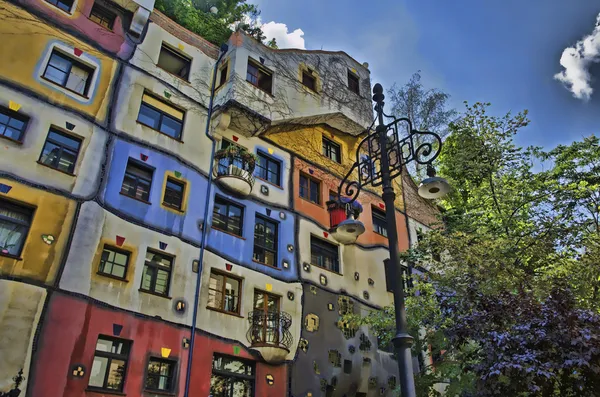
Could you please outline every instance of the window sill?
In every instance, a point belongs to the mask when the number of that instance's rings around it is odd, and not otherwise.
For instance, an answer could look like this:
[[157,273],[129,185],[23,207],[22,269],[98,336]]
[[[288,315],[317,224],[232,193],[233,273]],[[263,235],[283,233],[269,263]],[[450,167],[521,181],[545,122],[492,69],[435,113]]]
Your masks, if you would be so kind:
[[119,281],[126,282],[126,283],[130,281],[125,278],[120,278],[120,277],[109,274],[103,273],[98,271],[96,274],[101,276],[104,277],[113,279]]
[[38,164],[53,170],[64,174],[72,177],[76,177],[76,175],[72,173],[67,172],[51,166],[44,163],[38,160],[37,163]]
[[379,236],[381,236],[387,238],[389,237],[387,235],[383,235],[383,234],[376,232],[378,231],[373,230],[373,233]]
[[[76,95],[87,100],[91,99],[86,95],[83,95],[79,93],[64,86],[62,86],[51,80],[47,78],[42,75],[40,78],[47,82],[68,92]],[[94,69],[95,73],[96,69]]]
[[175,212],[179,214],[183,214],[186,212],[182,210],[182,209],[174,207],[164,202],[163,201],[161,205],[166,209]]
[[0,257],[5,257],[19,261],[23,260],[23,258],[19,256],[14,255],[6,253],[4,253],[0,252]]
[[252,262],[265,266],[269,267],[267,268],[272,268],[272,269],[280,271],[281,269],[277,267],[270,265],[267,264],[256,260],[252,259]]
[[[136,120],[136,123],[152,130],[175,141],[183,144],[184,143],[180,138],[176,138],[161,131],[138,120]],[[183,128],[183,119],[182,121],[182,130]]]
[[238,313],[231,312],[216,308],[210,306],[206,306],[206,309],[220,313],[224,314],[229,315],[240,318],[246,318]]
[[318,207],[322,209],[324,209],[323,205],[319,203],[316,203],[305,198],[301,196],[299,196],[300,199],[306,202]]
[[338,161],[334,160],[328,156],[322,153],[321,152],[321,156],[328,159],[331,162],[338,165],[342,165],[341,159],[340,161]]
[[188,85],[191,85],[191,82],[187,79],[180,76],[174,74],[163,68],[157,64],[154,65],[159,69],[163,71],[169,75],[175,78]]
[[151,205],[151,202],[143,200],[144,199],[139,199],[139,198],[128,195],[121,192],[118,193],[123,196],[140,202],[149,205]]
[[169,297],[171,296],[165,295],[148,290],[147,290],[140,288],[139,287],[138,291],[160,297],[166,299],[170,300],[173,298]]
[[257,176],[254,177],[256,178],[254,179],[259,180],[272,186],[281,190],[283,190],[283,187],[279,185],[273,183],[269,181],[264,179]]
[[333,270],[328,269],[311,263],[311,267],[312,266],[319,269],[324,270],[337,275],[342,276],[343,276],[343,274],[335,271]]
[[211,224],[211,229],[218,231],[222,233],[227,234],[242,240],[247,240],[243,237],[235,234],[221,229],[213,226]]
[[116,395],[121,396],[125,396],[128,394],[114,390],[109,389],[95,388],[91,387],[87,387],[85,390],[86,394],[88,392],[103,394]]
[[272,98],[274,98],[274,95],[271,93],[247,80],[245,80],[248,84],[264,93],[268,95]]
[[147,393],[157,395],[172,396],[176,396],[176,393],[174,392],[169,391],[153,390],[149,389],[145,389],[143,393]]
[[[22,140],[18,140],[2,135],[0,135],[0,139],[3,139],[12,142],[16,144],[21,145],[23,144],[23,142]],[[22,133],[23,135],[23,132]]]

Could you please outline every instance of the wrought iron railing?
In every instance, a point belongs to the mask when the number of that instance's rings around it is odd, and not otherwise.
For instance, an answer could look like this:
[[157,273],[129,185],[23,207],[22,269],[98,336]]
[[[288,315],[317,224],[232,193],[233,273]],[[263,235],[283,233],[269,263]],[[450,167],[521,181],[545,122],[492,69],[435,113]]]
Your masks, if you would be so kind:
[[292,323],[292,319],[291,315],[285,312],[277,311],[270,311],[266,312],[262,310],[256,310],[249,313],[248,318],[250,327],[247,333],[247,338],[252,346],[271,346],[278,347],[289,350],[293,343],[293,337],[289,329]]
[[244,180],[249,183],[250,187],[252,188],[255,181],[254,172],[256,163],[254,158],[248,152],[242,151],[228,150],[227,149],[218,151],[215,155],[214,178],[225,177],[234,177]]

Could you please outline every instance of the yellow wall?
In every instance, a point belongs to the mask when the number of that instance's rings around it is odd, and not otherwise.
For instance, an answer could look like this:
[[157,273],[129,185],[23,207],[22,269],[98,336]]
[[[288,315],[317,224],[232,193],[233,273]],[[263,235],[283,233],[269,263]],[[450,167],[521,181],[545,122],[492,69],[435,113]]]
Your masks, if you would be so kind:
[[[356,137],[346,134],[342,134],[332,129],[322,126],[312,126],[288,132],[282,132],[269,134],[267,131],[266,137],[282,147],[288,150],[302,158],[319,165],[323,167],[332,174],[342,179],[356,160],[356,151],[360,142],[364,137]],[[331,160],[322,154],[322,138],[324,137],[340,145],[342,161],[340,164]],[[402,210],[404,209],[401,186],[399,176],[394,182],[396,197],[395,203],[396,207]],[[382,189],[370,187],[370,190],[380,195]],[[352,180],[357,180],[356,175]]]
[[[50,283],[54,280],[65,246],[73,219],[76,203],[66,198],[19,184],[13,181],[0,178],[0,183],[13,187],[8,194],[0,194],[0,198],[35,207],[32,223],[21,254],[19,259],[0,256],[0,273],[31,278],[40,281]],[[50,235],[54,236],[54,241],[50,246],[42,240],[42,235]]]
[[[72,107],[95,117],[99,120],[103,120],[106,114],[106,108],[108,103],[110,84],[118,64],[88,45],[65,33],[50,26],[46,22],[23,10],[5,1],[0,0],[0,55],[0,76],[44,95],[54,102]],[[100,67],[97,83],[90,90],[91,94],[89,100],[75,98],[39,81],[39,70],[45,66],[43,59],[48,51],[50,43],[57,40],[66,46],[80,49],[84,52],[82,60],[88,57],[97,60]]]

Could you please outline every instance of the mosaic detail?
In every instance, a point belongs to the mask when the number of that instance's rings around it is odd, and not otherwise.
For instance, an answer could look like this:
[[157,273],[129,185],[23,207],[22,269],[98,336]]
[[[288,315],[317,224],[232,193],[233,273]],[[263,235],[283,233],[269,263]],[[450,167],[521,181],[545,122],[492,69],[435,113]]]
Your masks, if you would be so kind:
[[310,313],[306,315],[305,320],[305,329],[309,332],[317,332],[319,328],[319,318],[316,314]]
[[327,277],[325,275],[321,274],[319,279],[321,284],[321,285],[326,286],[328,283]]
[[360,342],[359,349],[364,352],[370,351],[371,347],[371,342],[367,336],[363,333],[360,336]]
[[72,366],[71,373],[73,377],[78,378],[82,378],[84,377],[86,373],[86,369],[84,365],[80,364],[76,364]]
[[303,338],[300,338],[298,347],[305,353],[307,352],[309,347],[309,343],[307,339]]

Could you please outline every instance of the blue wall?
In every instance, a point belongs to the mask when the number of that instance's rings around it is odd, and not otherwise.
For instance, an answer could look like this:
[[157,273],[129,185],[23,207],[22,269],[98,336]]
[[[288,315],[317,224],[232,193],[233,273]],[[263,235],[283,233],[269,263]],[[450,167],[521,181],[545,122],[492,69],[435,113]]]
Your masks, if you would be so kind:
[[[117,140],[115,143],[107,182],[101,198],[107,206],[124,213],[140,222],[188,239],[198,244],[201,244],[201,232],[197,225],[204,215],[204,201],[208,184],[205,177],[168,156],[128,142]],[[282,280],[290,281],[298,279],[295,260],[295,252],[289,252],[287,246],[294,245],[294,218],[291,213],[249,200],[235,198],[220,189],[217,184],[213,184],[209,210],[209,224],[212,220],[212,211],[215,193],[234,201],[244,207],[243,232],[243,239],[216,230],[210,229],[207,241],[207,246],[233,262]],[[257,213],[272,219],[278,223],[278,269],[273,268],[252,261],[255,217]],[[129,157],[140,161],[140,153],[148,156],[144,164],[155,168],[149,199],[150,205],[120,194],[122,184]],[[167,171],[177,171],[181,173],[181,179],[187,181],[188,202],[186,212],[179,214],[161,207],[163,182]],[[283,259],[290,264],[286,270],[282,264]],[[285,214],[285,219],[281,219],[280,212]],[[271,215],[267,216],[267,208],[271,210]]]

